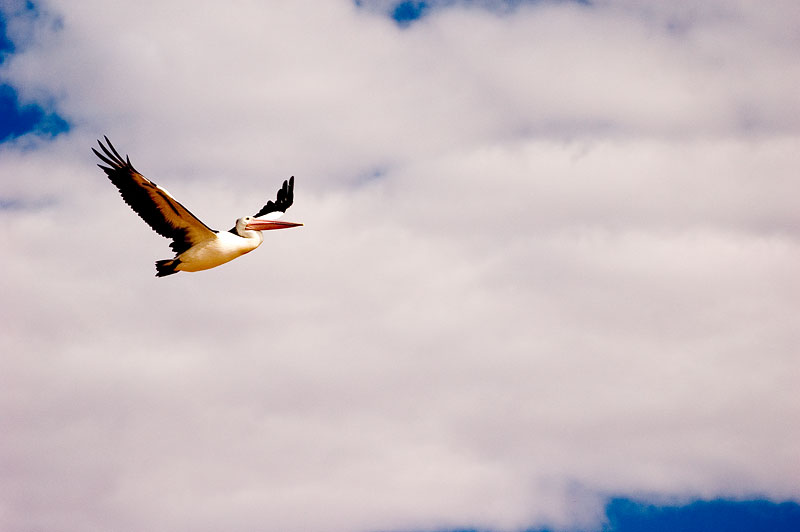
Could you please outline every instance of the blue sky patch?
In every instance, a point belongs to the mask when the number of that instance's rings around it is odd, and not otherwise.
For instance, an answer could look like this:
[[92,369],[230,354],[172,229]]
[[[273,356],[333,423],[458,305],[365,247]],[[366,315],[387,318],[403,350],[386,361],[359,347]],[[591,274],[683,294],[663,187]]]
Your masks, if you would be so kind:
[[[423,18],[435,9],[441,9],[459,5],[466,6],[478,6],[493,11],[510,12],[524,4],[544,3],[548,0],[503,0],[485,1],[465,0],[401,0],[389,4],[389,8],[386,12],[399,26],[406,27],[414,22]],[[590,6],[591,0],[549,0],[549,2],[571,2]],[[369,7],[372,2],[368,0],[354,0],[356,7]],[[385,9],[385,4],[377,4],[383,6],[377,9]]]
[[392,17],[399,25],[407,25],[423,16],[428,9],[429,6],[427,2],[423,1],[404,1],[395,5],[395,6],[392,12]]
[[5,84],[0,84],[0,142],[4,142],[29,133],[45,136],[54,136],[69,131],[69,124],[61,117],[57,113],[49,112],[39,105],[34,103],[22,105],[19,101],[17,92],[12,86]]
[[[606,523],[594,529],[583,530],[579,532],[711,532],[715,531],[734,532],[800,532],[800,504],[793,502],[775,503],[763,500],[743,501],[718,500],[708,501],[698,501],[682,506],[660,506],[648,504],[625,498],[616,498],[609,501],[606,507]],[[442,532],[493,532],[485,529],[456,529]],[[530,529],[526,532],[563,532],[556,529]]]
[[[26,134],[31,133],[43,136],[54,136],[69,131],[70,127],[67,121],[56,113],[48,111],[39,103],[33,102],[24,104],[20,103],[17,89],[0,78],[0,143],[5,142]],[[17,47],[7,35],[8,20],[9,14],[0,9],[0,66],[6,58],[17,51]],[[35,4],[28,1],[18,16],[34,17],[38,16]]]
[[6,19],[2,10],[0,10],[0,63],[1,65],[6,55],[13,52],[15,48],[13,44],[7,36],[7,26]]
[[608,523],[601,532],[705,532],[709,531],[744,532],[768,531],[775,532],[788,532],[800,530],[800,504],[789,502],[778,504],[763,500],[751,501],[731,501],[727,500],[699,501],[683,506],[662,506],[648,505],[626,499],[614,499],[607,505],[606,512]]

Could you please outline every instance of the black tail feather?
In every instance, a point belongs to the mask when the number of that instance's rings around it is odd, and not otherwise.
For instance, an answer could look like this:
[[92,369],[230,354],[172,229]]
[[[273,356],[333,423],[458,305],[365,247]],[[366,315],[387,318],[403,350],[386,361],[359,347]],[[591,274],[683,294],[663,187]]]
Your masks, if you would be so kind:
[[162,277],[177,273],[178,272],[177,267],[181,262],[177,259],[166,259],[164,260],[159,260],[155,263],[157,272],[155,277]]

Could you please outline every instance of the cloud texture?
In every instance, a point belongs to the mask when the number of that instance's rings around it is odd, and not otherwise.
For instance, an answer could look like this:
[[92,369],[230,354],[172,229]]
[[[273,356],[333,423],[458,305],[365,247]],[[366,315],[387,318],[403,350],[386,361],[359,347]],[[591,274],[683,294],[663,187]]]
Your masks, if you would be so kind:
[[[432,6],[427,16],[402,29],[391,20],[381,2],[120,2],[37,2],[38,16],[6,21],[17,50],[0,69],[24,100],[50,101],[73,129],[49,142],[30,136],[0,145],[0,244],[3,250],[0,315],[0,526],[3,530],[340,531],[431,530],[466,526],[506,531],[542,526],[573,528],[598,525],[606,498],[618,494],[677,500],[723,496],[798,500],[799,365],[797,169],[800,165],[799,10],[795,2],[773,2],[768,10],[749,2],[538,2],[497,10],[488,2]],[[220,230],[264,204],[288,175],[297,175],[296,202],[285,218],[306,223],[304,228],[267,234],[261,250],[215,270],[155,280],[152,261],[169,256],[168,246],[123,205],[88,149],[104,133],[147,176],[166,187],[207,224]]]

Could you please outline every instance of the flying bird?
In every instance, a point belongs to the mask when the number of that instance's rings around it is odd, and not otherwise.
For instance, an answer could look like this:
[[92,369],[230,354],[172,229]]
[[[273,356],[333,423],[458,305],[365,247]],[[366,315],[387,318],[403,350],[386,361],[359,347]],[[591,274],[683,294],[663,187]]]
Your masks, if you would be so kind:
[[124,201],[157,233],[173,241],[170,246],[175,253],[175,258],[156,261],[156,277],[162,277],[182,271],[192,272],[210,269],[230,261],[255,249],[264,241],[261,231],[295,227],[303,224],[277,220],[293,203],[294,176],[284,181],[282,187],[278,190],[276,200],[271,200],[253,216],[247,216],[237,219],[234,227],[228,231],[222,232],[210,228],[196,217],[169,193],[134,169],[128,156],[123,159],[105,136],[107,147],[98,139],[102,154],[92,147],[93,152],[108,166],[98,165],[118,189]]

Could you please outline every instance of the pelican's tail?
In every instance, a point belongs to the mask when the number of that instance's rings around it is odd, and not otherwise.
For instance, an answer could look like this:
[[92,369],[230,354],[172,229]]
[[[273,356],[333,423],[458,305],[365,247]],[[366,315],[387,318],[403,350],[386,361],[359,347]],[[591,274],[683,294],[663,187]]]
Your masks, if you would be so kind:
[[163,260],[156,261],[155,265],[157,270],[156,277],[162,277],[177,273],[178,272],[177,267],[180,263],[180,259],[169,259]]

